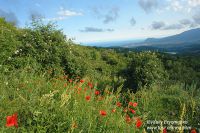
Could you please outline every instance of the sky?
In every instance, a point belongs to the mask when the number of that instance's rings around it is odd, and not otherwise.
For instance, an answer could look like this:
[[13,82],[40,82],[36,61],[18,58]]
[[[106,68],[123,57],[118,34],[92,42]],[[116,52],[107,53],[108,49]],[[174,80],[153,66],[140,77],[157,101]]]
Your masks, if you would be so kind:
[[62,29],[68,38],[73,38],[77,42],[82,43],[86,42],[107,41],[115,40],[138,39],[142,39],[152,37],[162,37],[177,34],[190,29],[199,28],[200,26],[200,0],[0,0],[0,17],[4,17],[7,21],[16,23],[15,24],[19,27],[23,28],[29,25],[32,17],[39,18],[46,23],[51,22],[55,22],[58,27],[58,29]]

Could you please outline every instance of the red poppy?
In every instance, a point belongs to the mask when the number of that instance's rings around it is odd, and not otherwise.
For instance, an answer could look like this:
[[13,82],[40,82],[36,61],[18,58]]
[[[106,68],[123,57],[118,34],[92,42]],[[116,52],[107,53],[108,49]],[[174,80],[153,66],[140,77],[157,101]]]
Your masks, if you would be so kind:
[[7,116],[6,121],[6,127],[10,127],[13,126],[18,127],[17,118],[17,113],[16,113],[11,116]]
[[129,110],[130,110],[133,115],[134,113],[135,115],[136,111],[130,108]]
[[102,110],[101,109],[99,113],[101,114],[99,115],[106,116],[107,112],[106,114],[106,111]]
[[112,112],[115,113],[116,111],[116,109],[112,109]]
[[88,82],[88,85],[91,89],[93,87],[92,83]]
[[165,127],[163,130],[163,133],[167,133],[167,129]]
[[190,133],[196,133],[198,132],[194,129],[192,129]]
[[129,102],[129,106],[132,106],[134,104],[131,102]]
[[136,123],[136,127],[139,128],[142,126],[142,121],[139,119],[137,119]]
[[87,101],[89,101],[91,97],[89,96],[87,96],[85,97]]
[[70,84],[73,80],[71,79],[69,79]]
[[131,120],[130,116],[127,115],[125,118],[126,122],[129,123],[131,122]]
[[80,83],[84,83],[84,80],[82,79],[81,78]]
[[121,107],[121,103],[119,102],[118,102],[115,104],[119,107]]
[[135,102],[131,105],[134,107],[135,107],[139,104]]
[[95,95],[99,95],[100,93],[100,91],[96,90],[95,93]]

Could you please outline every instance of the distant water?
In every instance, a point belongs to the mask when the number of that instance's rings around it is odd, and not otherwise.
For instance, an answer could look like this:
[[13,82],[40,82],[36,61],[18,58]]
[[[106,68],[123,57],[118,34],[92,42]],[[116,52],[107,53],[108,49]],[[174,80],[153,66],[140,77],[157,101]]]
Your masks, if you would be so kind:
[[146,39],[132,39],[128,40],[120,40],[108,41],[94,42],[86,42],[80,43],[81,45],[88,46],[93,46],[104,47],[108,47],[121,46],[129,44],[139,43],[145,40]]
[[164,52],[168,54],[173,54],[174,55],[178,53],[176,52]]

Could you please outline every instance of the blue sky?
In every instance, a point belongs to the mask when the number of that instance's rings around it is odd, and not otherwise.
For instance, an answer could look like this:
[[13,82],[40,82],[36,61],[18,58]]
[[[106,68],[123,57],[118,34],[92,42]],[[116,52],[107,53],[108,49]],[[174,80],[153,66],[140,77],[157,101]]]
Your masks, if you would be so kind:
[[200,0],[103,0],[36,0],[0,0],[0,16],[5,18],[7,21],[16,22],[17,26],[24,27],[31,22],[31,16],[34,16],[40,18],[45,22],[54,21],[57,23],[59,29],[63,29],[64,32],[68,37],[76,39],[76,42],[82,42],[103,41],[112,40],[135,39],[139,39],[151,37],[159,37],[176,34],[189,29],[196,28],[200,26]]

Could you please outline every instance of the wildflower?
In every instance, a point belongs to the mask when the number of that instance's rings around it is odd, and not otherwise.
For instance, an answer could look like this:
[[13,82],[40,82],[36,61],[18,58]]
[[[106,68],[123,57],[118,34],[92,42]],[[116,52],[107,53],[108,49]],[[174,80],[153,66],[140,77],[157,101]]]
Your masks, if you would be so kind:
[[84,80],[82,79],[81,78],[80,83],[84,83]]
[[167,129],[165,127],[163,130],[163,133],[167,133]]
[[129,106],[137,107],[138,103],[136,102],[132,103],[134,102],[129,102]]
[[112,112],[115,113],[116,111],[116,109],[112,109]]
[[121,107],[121,103],[119,102],[118,102],[115,104],[119,107]]
[[142,121],[138,118],[136,121],[136,127],[139,128],[142,126]]
[[89,96],[87,96],[85,97],[87,101],[89,101],[91,97]]
[[134,113],[135,115],[136,111],[130,108],[129,110],[130,110],[133,115]]
[[131,102],[129,102],[129,106],[132,106],[134,104]]
[[7,122],[6,123],[6,127],[10,127],[13,126],[18,127],[17,118],[17,114],[16,113],[11,116],[7,116],[6,120]]
[[190,133],[196,133],[198,132],[194,129],[192,129]]
[[88,85],[91,89],[93,87],[92,83],[88,82]]
[[135,102],[131,105],[134,107],[135,107],[139,104]]
[[95,93],[95,95],[99,95],[100,93],[100,91],[96,90]]
[[19,52],[19,50],[17,50],[16,49],[15,54],[18,54]]
[[131,121],[130,115],[129,117],[128,114],[125,118],[125,121],[128,123],[132,122]]
[[102,110],[101,109],[99,113],[101,114],[99,115],[106,116],[107,112],[106,114],[106,111]]
[[70,84],[73,80],[71,79],[69,79]]

